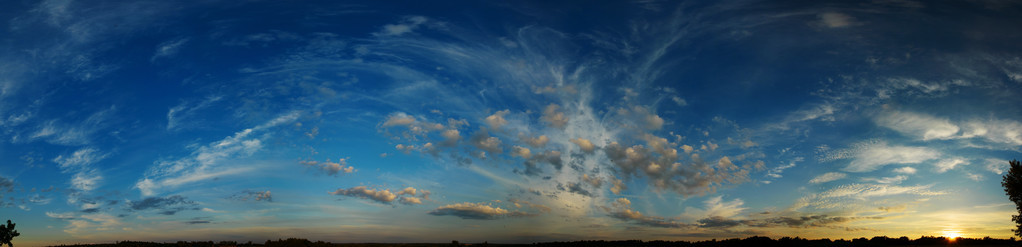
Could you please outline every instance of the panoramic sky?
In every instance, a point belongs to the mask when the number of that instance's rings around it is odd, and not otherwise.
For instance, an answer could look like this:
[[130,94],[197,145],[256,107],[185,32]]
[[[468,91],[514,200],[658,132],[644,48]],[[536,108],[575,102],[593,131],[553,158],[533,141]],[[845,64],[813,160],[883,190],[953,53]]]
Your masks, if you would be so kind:
[[703,240],[753,236],[827,238],[921,236],[1010,237],[1014,210],[999,184],[1010,160],[1022,157],[1022,6],[1012,1],[854,1],[850,2],[670,1],[90,1],[0,1],[0,220],[13,219],[22,235],[13,241],[20,246],[137,241],[219,240],[250,241],[294,237],[335,242],[492,242],[515,243],[586,239]]

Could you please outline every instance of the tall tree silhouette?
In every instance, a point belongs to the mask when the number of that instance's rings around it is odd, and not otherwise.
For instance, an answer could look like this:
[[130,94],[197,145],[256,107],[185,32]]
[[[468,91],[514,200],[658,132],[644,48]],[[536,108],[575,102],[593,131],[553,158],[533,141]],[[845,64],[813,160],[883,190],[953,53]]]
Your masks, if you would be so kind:
[[21,234],[14,230],[15,224],[10,221],[12,220],[7,220],[7,226],[0,224],[0,247],[1,247],[5,244],[9,246],[9,247],[13,247],[13,244],[11,242],[13,238]]
[[1013,203],[1014,201],[1017,211],[1020,213],[1012,216],[1012,220],[1016,223],[1016,228],[1012,230],[1016,235],[1022,237],[1022,164],[1017,160],[1008,161],[1010,166],[1008,173],[1003,176],[1002,186],[1003,186],[1006,194]]

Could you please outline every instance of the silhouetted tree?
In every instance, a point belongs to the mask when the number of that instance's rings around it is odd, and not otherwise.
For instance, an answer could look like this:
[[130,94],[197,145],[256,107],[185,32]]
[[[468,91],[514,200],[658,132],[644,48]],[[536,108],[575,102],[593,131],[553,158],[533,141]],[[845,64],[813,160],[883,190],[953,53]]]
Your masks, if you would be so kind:
[[13,244],[11,242],[13,238],[20,235],[14,228],[16,224],[12,223],[9,219],[6,225],[7,226],[0,224],[0,247],[1,247],[5,244],[9,246],[9,247],[13,247]]
[[1016,235],[1022,237],[1022,164],[1017,160],[1008,161],[1010,166],[1008,173],[1003,176],[1002,185],[1004,188],[1006,194],[1013,203],[1014,201],[1017,211],[1020,213],[1012,216],[1012,220],[1016,223],[1016,228],[1012,230]]

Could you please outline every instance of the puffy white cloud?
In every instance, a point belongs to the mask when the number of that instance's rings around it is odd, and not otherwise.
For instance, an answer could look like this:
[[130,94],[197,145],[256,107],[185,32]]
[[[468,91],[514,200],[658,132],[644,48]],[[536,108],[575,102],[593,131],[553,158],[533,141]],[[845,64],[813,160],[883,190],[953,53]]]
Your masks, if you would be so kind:
[[441,145],[449,147],[454,146],[458,143],[457,142],[461,139],[460,133],[458,130],[454,129],[447,129],[449,130],[444,130],[440,135],[446,139],[440,143]]
[[404,113],[399,112],[389,116],[382,125],[383,127],[402,126],[408,126],[413,124],[418,121],[413,117]]
[[328,192],[329,194],[367,199],[373,201],[384,204],[390,204],[395,201],[402,204],[409,205],[415,205],[422,204],[424,200],[429,200],[430,191],[409,187],[396,191],[396,193],[388,189],[372,189],[365,186],[357,186],[346,189],[338,189],[332,192]]
[[816,177],[810,180],[809,183],[813,184],[817,184],[829,182],[845,178],[848,174],[837,172],[829,172],[824,174],[823,174]]
[[532,157],[531,151],[529,148],[518,146],[513,146],[512,149],[511,155],[514,157],[520,157],[526,159],[528,159]]
[[413,205],[422,204],[422,199],[415,197],[401,197],[399,200],[400,203],[408,205]]
[[502,147],[501,149],[502,142],[499,138],[489,135],[486,130],[481,130],[472,136],[471,140],[471,144],[475,147],[486,152],[494,154],[498,154],[502,153]]
[[602,186],[603,180],[598,177],[594,176],[590,176],[587,174],[583,174],[581,178],[582,181],[596,188],[598,188]]
[[942,139],[948,139],[952,138],[959,132],[960,128],[946,119],[931,116],[917,113],[895,111],[891,110],[884,113],[875,119],[876,123],[881,126],[895,130],[904,134],[920,138],[923,140]]
[[362,198],[367,199],[381,203],[388,204],[397,199],[397,195],[396,195],[389,190],[385,189],[378,190],[374,189],[370,189],[365,186],[358,186],[353,188],[345,189],[338,189],[335,191],[328,193],[334,195],[339,195]]
[[545,147],[548,142],[549,142],[549,138],[545,135],[541,135],[536,137],[522,136],[520,138],[521,140],[531,146],[536,148],[540,148]]
[[569,141],[577,145],[582,151],[587,153],[591,153],[595,150],[595,146],[593,143],[586,139],[582,138],[574,138],[576,139],[572,139]]
[[544,108],[543,113],[541,120],[545,121],[552,127],[563,129],[568,122],[568,117],[564,113],[560,111],[560,106],[556,104],[550,104]]
[[417,189],[416,189],[412,187],[406,187],[397,193],[397,195],[406,195],[415,196],[416,192],[417,194]]
[[721,158],[715,165],[707,164],[697,159],[687,164],[678,163],[675,149],[650,150],[642,145],[637,145],[630,147],[625,147],[613,141],[605,147],[604,151],[612,163],[626,176],[637,175],[643,175],[650,179],[649,183],[658,189],[671,190],[683,195],[692,195],[704,193],[713,190],[715,185],[726,183],[741,183],[748,179],[748,170],[742,169],[730,162],[730,159]]
[[328,175],[334,176],[338,174],[349,174],[358,171],[352,167],[348,165],[347,158],[341,158],[336,163],[328,160],[324,162],[310,161],[301,161],[300,163],[307,166],[316,168],[324,172]]
[[247,201],[251,199],[255,201],[261,201],[272,202],[273,200],[271,191],[267,190],[268,191],[257,191],[245,190],[234,195],[229,198],[241,201]]
[[485,118],[484,120],[488,126],[492,129],[496,130],[501,128],[503,125],[507,124],[507,120],[503,119],[505,118],[503,117],[511,112],[508,110],[504,110],[502,111],[498,111],[491,115]]
[[620,195],[621,192],[627,189],[627,186],[619,179],[613,179],[612,181],[613,185],[610,189],[612,193],[616,195]]

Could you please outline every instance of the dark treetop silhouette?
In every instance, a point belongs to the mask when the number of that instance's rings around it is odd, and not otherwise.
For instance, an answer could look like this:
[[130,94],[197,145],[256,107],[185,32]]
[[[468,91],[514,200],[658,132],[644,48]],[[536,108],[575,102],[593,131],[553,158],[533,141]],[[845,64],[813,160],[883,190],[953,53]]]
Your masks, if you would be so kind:
[[1003,186],[1006,194],[1013,203],[1014,201],[1017,211],[1020,213],[1012,216],[1012,220],[1016,223],[1016,228],[1012,230],[1017,236],[1022,236],[1022,164],[1017,160],[1013,160],[1009,162],[1010,167],[1008,173],[1003,176],[1002,186]]
[[1,247],[5,244],[9,246],[9,247],[13,247],[11,240],[21,234],[14,230],[15,224],[8,220],[6,225],[0,224],[0,247]]

